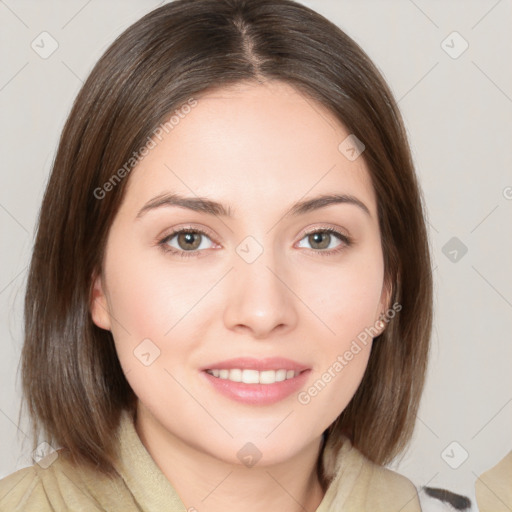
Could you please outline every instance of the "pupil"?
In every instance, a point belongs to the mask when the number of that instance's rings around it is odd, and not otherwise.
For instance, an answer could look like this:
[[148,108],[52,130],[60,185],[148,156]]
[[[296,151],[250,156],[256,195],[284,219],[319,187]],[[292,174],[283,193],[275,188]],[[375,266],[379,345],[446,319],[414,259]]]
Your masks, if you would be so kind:
[[[325,241],[329,240],[328,239],[329,233],[319,232],[312,235],[313,239],[313,244],[317,244],[321,246],[316,248],[324,248],[328,246],[328,242],[326,246]],[[324,238],[325,236],[325,240],[323,240]]]
[[194,243],[195,241],[195,237],[199,234],[190,232],[181,235],[182,237],[182,241],[184,245],[188,245],[187,249],[190,249],[191,244],[193,247],[191,248],[196,248],[197,244],[198,243]]

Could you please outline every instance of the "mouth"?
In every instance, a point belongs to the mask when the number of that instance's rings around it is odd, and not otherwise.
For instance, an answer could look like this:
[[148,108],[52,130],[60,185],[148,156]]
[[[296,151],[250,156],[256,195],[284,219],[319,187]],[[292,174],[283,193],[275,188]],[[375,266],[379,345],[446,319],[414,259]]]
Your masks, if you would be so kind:
[[251,358],[239,358],[215,363],[201,369],[201,372],[213,388],[222,395],[238,402],[255,405],[269,405],[280,401],[288,397],[303,386],[311,370],[309,367],[288,359],[282,358],[257,359]]
[[245,369],[236,368],[232,369],[209,369],[205,372],[216,378],[227,380],[234,382],[241,382],[245,384],[259,384],[268,385],[292,379],[300,375],[301,371],[297,371],[284,369],[259,371],[254,369]]

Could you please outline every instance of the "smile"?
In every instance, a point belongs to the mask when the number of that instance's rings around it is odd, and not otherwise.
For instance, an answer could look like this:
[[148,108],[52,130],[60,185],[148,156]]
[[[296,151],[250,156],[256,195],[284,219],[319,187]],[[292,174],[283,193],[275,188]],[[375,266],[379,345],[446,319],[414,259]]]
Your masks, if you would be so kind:
[[286,399],[304,387],[311,372],[311,369],[301,370],[288,370],[284,369],[268,370],[241,369],[237,368],[225,369],[205,369],[201,373],[213,390],[229,399],[250,405],[271,405]]
[[241,382],[247,384],[272,384],[291,379],[299,375],[302,372],[291,370],[282,369],[274,370],[268,370],[260,371],[252,369],[233,369],[210,369],[205,371],[216,378],[228,380],[234,382]]

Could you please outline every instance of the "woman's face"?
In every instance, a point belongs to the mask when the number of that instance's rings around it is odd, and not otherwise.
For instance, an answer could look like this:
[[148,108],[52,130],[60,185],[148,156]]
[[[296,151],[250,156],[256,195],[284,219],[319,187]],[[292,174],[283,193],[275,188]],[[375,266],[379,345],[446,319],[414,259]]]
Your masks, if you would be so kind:
[[[96,325],[112,331],[120,363],[145,415],[172,439],[225,462],[239,463],[246,451],[260,453],[262,465],[286,460],[314,443],[347,405],[357,389],[367,365],[372,339],[360,334],[376,324],[387,303],[376,199],[365,162],[347,147],[349,133],[324,107],[279,81],[261,85],[240,84],[202,96],[193,108],[182,109],[178,124],[154,142],[130,174],[126,195],[110,230],[101,278],[96,279],[92,312]],[[295,204],[330,195],[351,196],[361,203],[320,201],[293,210]],[[172,195],[183,197],[181,206],[173,204]]]

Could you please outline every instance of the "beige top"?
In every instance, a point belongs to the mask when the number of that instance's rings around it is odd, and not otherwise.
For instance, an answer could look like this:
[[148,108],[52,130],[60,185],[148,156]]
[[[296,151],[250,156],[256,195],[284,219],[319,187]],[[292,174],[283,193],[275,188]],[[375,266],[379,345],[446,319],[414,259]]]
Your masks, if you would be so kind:
[[510,451],[499,463],[481,475],[476,481],[475,485],[476,499],[480,512],[510,512],[512,509],[512,451]]
[[[188,512],[176,491],[152,458],[138,436],[131,416],[124,411],[119,429],[120,449],[120,459],[116,467],[120,477],[113,481],[92,470],[73,467],[63,449],[50,454],[32,466],[17,471],[0,480],[0,511],[51,512],[107,512]],[[334,461],[333,478],[321,503],[315,512],[421,512],[418,496],[415,486],[405,477],[371,462],[352,446],[348,438],[344,438],[338,455]]]

